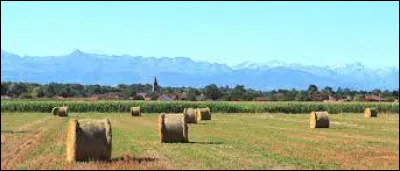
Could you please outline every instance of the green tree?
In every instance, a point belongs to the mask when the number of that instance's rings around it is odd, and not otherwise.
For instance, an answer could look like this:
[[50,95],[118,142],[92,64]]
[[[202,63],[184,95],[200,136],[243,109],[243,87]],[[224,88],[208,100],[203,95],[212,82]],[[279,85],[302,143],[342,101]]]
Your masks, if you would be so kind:
[[237,100],[242,100],[244,99],[244,95],[246,91],[244,88],[244,85],[236,85],[233,89],[231,93],[232,99]]
[[384,90],[386,91],[381,92],[381,97],[383,98],[392,99],[397,98],[393,96],[393,93],[388,90]]
[[8,84],[7,83],[3,83],[2,81],[1,86],[1,95],[6,95],[6,94],[8,91]]
[[27,92],[23,92],[19,97],[23,99],[32,99],[33,98],[31,94]]
[[307,96],[306,92],[300,90],[298,91],[297,92],[295,96],[295,101],[303,101],[307,100]]
[[337,92],[336,90],[335,96],[337,99],[341,99],[343,96],[343,89],[340,87],[338,87]]
[[38,97],[41,90],[41,88],[39,87],[35,87],[27,93],[33,98],[37,98]]
[[309,85],[308,89],[308,93],[309,92],[313,93],[318,91],[318,87],[315,85]]
[[315,85],[310,85],[308,88],[307,93],[308,91],[308,99],[311,100],[313,95],[318,92],[318,87]]
[[123,90],[122,97],[124,99],[130,99],[128,98],[132,97],[136,96],[136,92],[132,89],[131,88],[127,88]]
[[27,92],[28,88],[28,87],[26,84],[22,83],[11,83],[10,87],[9,88],[9,92],[8,90],[9,95],[15,97],[13,98],[18,97],[22,94],[22,93]]
[[219,90],[217,86],[214,84],[210,84],[212,85],[208,85],[204,87],[204,95],[209,98],[213,100],[215,100],[219,99],[222,95],[222,94]]
[[355,96],[354,94],[353,101],[363,101],[361,100],[365,97],[364,96],[360,94],[356,94]]
[[36,98],[37,97],[40,98],[45,97],[46,92],[45,91],[45,87],[43,86],[41,86],[38,91],[37,94]]
[[351,96],[351,90],[349,88],[345,88],[343,91],[343,95],[347,97],[347,96]]
[[74,97],[75,95],[71,89],[70,87],[66,87],[62,89],[59,95],[65,98],[68,97]]
[[378,89],[374,89],[372,92],[373,95],[379,95],[381,92],[382,91]]
[[333,93],[333,89],[331,87],[327,86],[325,87],[323,87],[325,88],[321,91],[330,95],[334,94]]
[[399,90],[396,91],[395,89],[392,93],[392,94],[395,99],[399,99]]

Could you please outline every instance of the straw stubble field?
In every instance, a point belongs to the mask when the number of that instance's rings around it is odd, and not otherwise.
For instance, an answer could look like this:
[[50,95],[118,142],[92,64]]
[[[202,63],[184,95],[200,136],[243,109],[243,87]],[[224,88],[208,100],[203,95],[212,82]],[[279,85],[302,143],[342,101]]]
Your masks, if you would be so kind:
[[[212,120],[189,125],[189,143],[160,143],[159,139],[158,120],[159,115],[145,113],[140,117],[133,117],[129,114],[115,113],[70,113],[68,117],[58,117],[43,113],[1,113],[1,169],[165,169],[399,169],[399,114],[383,114],[376,118],[370,119],[363,118],[363,114],[330,114],[330,129],[308,129],[308,114],[236,114],[214,113]],[[108,163],[88,163],[68,164],[65,160],[65,128],[70,117],[101,119],[110,117],[112,128],[112,161]]]

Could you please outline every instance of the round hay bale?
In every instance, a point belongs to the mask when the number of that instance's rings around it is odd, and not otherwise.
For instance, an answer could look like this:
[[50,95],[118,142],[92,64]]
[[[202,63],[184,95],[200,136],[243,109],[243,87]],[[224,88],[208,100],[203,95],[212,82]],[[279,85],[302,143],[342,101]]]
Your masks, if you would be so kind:
[[378,113],[378,110],[375,108],[365,108],[364,113],[364,117],[367,118],[373,117],[377,117]]
[[211,120],[211,115],[210,108],[208,107],[204,108],[198,108],[197,111],[197,118],[199,121],[202,120]]
[[54,116],[58,115],[58,110],[59,108],[58,107],[54,107],[51,112]]
[[159,120],[160,136],[160,141],[163,142],[188,142],[188,128],[187,123],[188,115],[186,114],[168,114],[162,113],[160,116]]
[[329,121],[330,123],[329,117],[329,113],[325,111],[316,112],[314,111],[310,113],[310,128],[329,128]]
[[130,110],[131,116],[141,116],[140,106],[138,107],[131,107]]
[[184,108],[184,112],[183,113],[188,115],[188,118],[187,123],[193,123],[197,124],[197,109],[191,108]]
[[86,161],[107,161],[111,160],[111,145],[112,141],[111,124],[109,119],[97,120],[82,119],[82,120],[71,119],[68,124],[67,128],[66,137],[66,156],[67,162]]
[[68,116],[68,107],[59,107],[58,110],[58,115],[61,116]]

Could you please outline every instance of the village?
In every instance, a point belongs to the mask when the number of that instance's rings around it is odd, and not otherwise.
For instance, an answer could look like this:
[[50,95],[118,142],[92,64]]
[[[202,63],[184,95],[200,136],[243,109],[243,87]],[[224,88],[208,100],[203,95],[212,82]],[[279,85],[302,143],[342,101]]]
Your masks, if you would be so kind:
[[[275,90],[266,92],[249,89],[245,89],[244,86],[238,85],[232,88],[226,87],[218,87],[214,85],[207,86],[202,89],[188,88],[176,88],[172,90],[170,87],[166,88],[161,87],[158,82],[157,77],[155,77],[150,85],[138,85],[142,88],[133,88],[128,85],[121,86],[110,92],[104,91],[100,91],[103,86],[95,86],[97,89],[83,97],[77,93],[73,94],[70,92],[83,92],[76,87],[82,87],[89,89],[90,86],[85,86],[73,84],[57,84],[61,87],[59,91],[54,91],[53,96],[45,95],[46,91],[48,92],[52,84],[42,86],[37,84],[25,86],[35,88],[24,88],[24,83],[7,83],[2,84],[2,93],[1,100],[20,99],[41,99],[70,100],[97,101],[98,100],[131,100],[154,101],[256,101],[260,102],[275,101],[297,101],[334,102],[349,102],[353,101],[366,102],[398,102],[398,91],[388,92],[384,92],[377,90],[370,92],[363,92],[351,91],[348,89],[334,91],[329,87],[319,90],[315,85],[311,85],[307,90]],[[19,95],[13,92],[22,92]],[[32,91],[40,91],[35,93]],[[384,97],[381,96],[382,92]]]

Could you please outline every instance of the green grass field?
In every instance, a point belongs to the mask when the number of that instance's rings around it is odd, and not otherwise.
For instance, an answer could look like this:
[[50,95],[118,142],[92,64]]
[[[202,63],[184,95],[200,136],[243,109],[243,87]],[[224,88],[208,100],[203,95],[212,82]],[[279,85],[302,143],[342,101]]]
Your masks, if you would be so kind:
[[[330,114],[331,128],[327,129],[308,129],[308,114],[235,114],[213,113],[212,120],[189,125],[189,143],[159,143],[158,114],[145,113],[140,117],[132,117],[127,113],[70,113],[69,118],[55,117],[48,113],[1,113],[1,155],[1,169],[165,169],[390,169],[399,170],[399,114],[380,114],[378,118],[364,119],[361,114]],[[109,163],[89,163],[67,164],[65,160],[64,132],[68,119],[73,117],[82,118],[110,118],[112,126],[112,155],[113,161]]]

